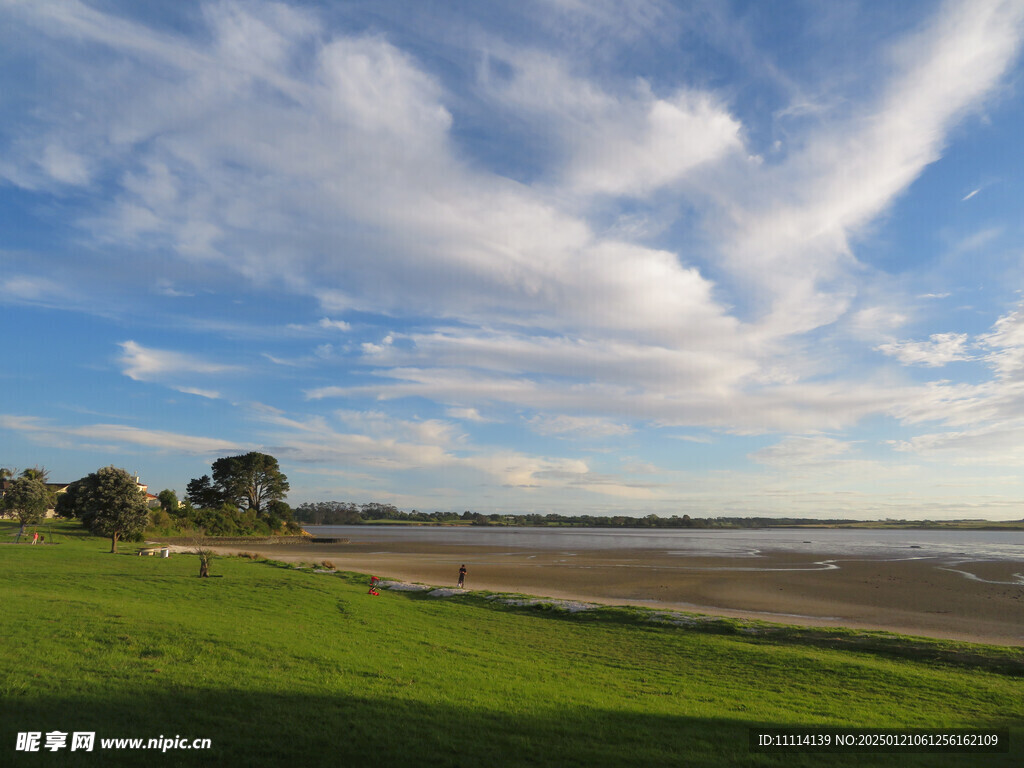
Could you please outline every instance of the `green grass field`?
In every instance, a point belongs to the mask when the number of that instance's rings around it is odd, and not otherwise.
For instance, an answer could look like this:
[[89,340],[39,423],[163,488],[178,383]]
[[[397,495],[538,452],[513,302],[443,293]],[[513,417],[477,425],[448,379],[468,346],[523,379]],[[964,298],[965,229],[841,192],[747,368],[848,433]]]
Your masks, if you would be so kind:
[[[131,556],[139,545],[122,544],[123,555],[110,555],[108,541],[88,536],[72,523],[58,523],[55,545],[0,545],[0,765],[434,766],[616,766],[1019,765],[1024,754],[1024,651],[837,633],[746,634],[738,622],[715,622],[698,629],[651,623],[649,611],[613,608],[570,614],[549,608],[507,606],[479,595],[435,599],[422,593],[388,592],[371,598],[363,576],[319,574],[267,561],[227,558],[214,560],[211,579],[199,579],[197,557],[183,554],[166,559]],[[751,727],[830,728],[1010,728],[1009,754],[761,754],[747,747]],[[16,752],[18,732],[96,732],[95,751]],[[159,738],[211,738],[212,750],[155,752],[100,749],[99,738]],[[13,525],[0,523],[0,541],[12,541]]]

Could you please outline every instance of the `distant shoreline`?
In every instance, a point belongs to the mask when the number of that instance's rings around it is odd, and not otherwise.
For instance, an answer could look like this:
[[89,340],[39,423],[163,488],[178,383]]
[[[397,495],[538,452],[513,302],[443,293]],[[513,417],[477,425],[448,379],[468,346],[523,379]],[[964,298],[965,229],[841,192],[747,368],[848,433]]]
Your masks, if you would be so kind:
[[475,528],[500,528],[517,527],[537,529],[584,528],[599,528],[617,530],[722,530],[792,529],[934,530],[976,530],[981,531],[1024,530],[1024,519],[1003,521],[969,519],[942,521],[840,521],[819,520],[799,523],[789,522],[773,523],[759,520],[757,524],[730,523],[716,518],[714,524],[702,525],[674,525],[667,523],[671,518],[663,518],[664,524],[596,524],[592,522],[527,523],[521,522],[489,522],[485,524],[462,521],[378,520],[342,523],[315,523],[307,521],[298,521],[302,527],[334,527],[338,526]]

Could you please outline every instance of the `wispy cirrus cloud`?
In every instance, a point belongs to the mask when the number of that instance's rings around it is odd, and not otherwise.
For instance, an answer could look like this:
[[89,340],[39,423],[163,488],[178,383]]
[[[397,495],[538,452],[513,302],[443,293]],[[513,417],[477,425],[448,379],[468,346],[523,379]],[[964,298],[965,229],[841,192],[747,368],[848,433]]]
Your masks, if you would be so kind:
[[50,419],[5,414],[0,416],[0,427],[24,434],[35,442],[48,446],[72,448],[83,445],[96,446],[102,442],[110,450],[124,450],[126,446],[143,447],[167,453],[180,453],[205,456],[225,452],[243,450],[243,445],[226,440],[116,424],[96,424],[77,426],[58,424]]
[[[807,139],[803,149],[791,155],[784,163],[750,172],[746,169],[724,177],[730,187],[717,192],[727,211],[728,254],[733,272],[760,275],[755,287],[765,298],[764,330],[772,334],[789,334],[831,323],[848,307],[853,287],[851,238],[889,206],[929,164],[938,159],[953,127],[995,93],[1019,51],[1024,11],[1020,3],[989,0],[977,3],[944,3],[931,23],[896,47],[889,61],[891,73],[880,95],[858,115],[827,119]],[[751,184],[748,191],[740,190],[741,183]]]
[[934,432],[917,435],[908,440],[890,441],[891,447],[898,452],[915,455],[926,460],[948,462],[954,465],[973,465],[1018,466],[1024,465],[1024,418],[1002,420],[992,423],[984,423],[968,429],[953,429],[942,432]]
[[596,417],[584,417],[564,415],[549,416],[545,415],[532,417],[529,421],[531,428],[539,434],[552,436],[584,438],[598,438],[627,435],[634,430],[628,425],[614,422],[608,419]]
[[185,353],[146,347],[130,340],[120,343],[123,352],[120,361],[124,367],[123,372],[126,376],[136,380],[152,381],[168,374],[185,373],[214,374],[232,372],[239,370],[238,366],[213,362]]
[[795,465],[805,466],[824,463],[848,453],[851,447],[848,442],[825,436],[791,436],[778,443],[753,453],[749,457],[759,463],[777,467],[785,467]]
[[192,394],[211,399],[220,398],[220,393],[214,390],[199,388],[179,382],[197,375],[206,376],[239,373],[244,369],[240,366],[210,361],[190,354],[141,346],[137,342],[129,340],[121,343],[122,353],[119,359],[123,374],[136,381],[144,381],[164,384],[183,393]]
[[274,427],[266,436],[275,451],[293,462],[353,466],[395,475],[412,472],[448,473],[464,482],[466,477],[488,477],[492,481],[508,487],[543,487],[566,486],[568,478],[576,481],[589,473],[586,462],[571,458],[536,456],[517,451],[476,446],[466,443],[456,425],[438,420],[415,420],[397,419],[378,411],[339,411],[331,418],[294,418],[282,413],[264,409],[258,418]]
[[0,283],[0,295],[6,301],[16,300],[27,301],[36,301],[46,297],[52,298],[63,293],[65,289],[52,279],[42,277],[26,275],[14,275],[5,277]]

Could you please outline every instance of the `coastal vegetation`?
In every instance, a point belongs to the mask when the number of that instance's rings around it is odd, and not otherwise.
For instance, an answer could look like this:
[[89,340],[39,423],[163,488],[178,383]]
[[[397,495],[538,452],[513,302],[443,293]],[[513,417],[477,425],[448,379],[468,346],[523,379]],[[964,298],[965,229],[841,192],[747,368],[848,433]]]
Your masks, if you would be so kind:
[[[111,537],[113,553],[119,539],[136,540],[144,533],[157,536],[193,537],[200,536],[268,536],[300,533],[301,529],[292,519],[292,510],[284,500],[289,485],[275,458],[266,454],[250,453],[244,455],[219,459],[213,462],[212,473],[190,482],[188,498],[180,503],[174,490],[165,489],[148,501],[142,487],[126,470],[106,467],[70,484],[49,503],[59,517],[78,518],[93,532]],[[13,509],[14,496],[9,502],[10,490],[16,491],[19,481],[5,483],[4,502],[0,510]],[[43,518],[41,514],[28,518],[29,523],[37,523]]]
[[298,522],[313,525],[401,524],[541,527],[654,528],[674,529],[804,527],[853,527],[991,529],[1024,529],[1024,520],[998,523],[984,520],[913,521],[903,520],[868,521],[848,519],[838,519],[743,517],[697,517],[672,515],[667,517],[651,514],[641,517],[623,515],[611,516],[548,514],[486,514],[467,511],[460,513],[435,511],[430,513],[413,510],[407,513],[390,504],[373,502],[359,505],[353,502],[330,501],[302,504],[294,509],[294,519]]
[[277,459],[270,455],[257,452],[251,452],[243,455],[221,458],[212,463],[211,474],[190,481],[187,487],[188,498],[195,507],[212,508],[227,504],[259,513],[283,501],[290,487],[286,476],[281,472]]
[[[0,661],[0,736],[11,765],[299,765],[324,763],[384,766],[818,766],[890,766],[1019,765],[1024,748],[1024,651],[840,630],[801,631],[720,619],[692,621],[637,608],[602,608],[571,613],[554,604],[475,593],[446,598],[420,591],[367,593],[367,577],[313,565],[292,565],[259,558],[219,558],[215,578],[197,578],[197,555],[177,553],[168,559],[105,555],[103,541],[78,525],[57,521],[44,547],[0,545],[0,634],[7,639]],[[1012,742],[1007,753],[758,753],[749,747],[751,728],[1006,730]],[[18,732],[95,731],[97,752],[32,754],[12,750]],[[99,748],[101,737],[211,738],[211,751],[172,750],[162,755]],[[14,541],[17,523],[0,523],[0,541]]]
[[148,533],[155,536],[186,537],[198,536],[219,537],[262,537],[301,533],[301,527],[293,521],[291,508],[285,502],[276,502],[260,512],[225,503],[215,508],[197,508],[186,502],[174,508],[162,508],[150,511],[150,525],[147,529]]
[[251,452],[243,455],[221,458],[212,462],[211,473],[192,480],[187,484],[186,500],[180,504],[174,491],[164,490],[158,496],[164,515],[155,516],[151,523],[153,532],[167,535],[200,534],[207,536],[265,536],[300,532],[300,527],[292,520],[292,511],[285,498],[290,486],[275,457],[257,452]]

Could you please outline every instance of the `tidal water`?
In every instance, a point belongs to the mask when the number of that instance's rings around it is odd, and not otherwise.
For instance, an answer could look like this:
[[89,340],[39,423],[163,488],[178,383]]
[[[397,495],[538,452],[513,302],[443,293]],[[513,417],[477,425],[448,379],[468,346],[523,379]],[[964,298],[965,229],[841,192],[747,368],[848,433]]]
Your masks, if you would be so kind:
[[547,549],[566,552],[617,549],[661,550],[665,555],[751,557],[771,552],[781,553],[877,557],[896,559],[919,557],[961,558],[965,561],[992,560],[1024,560],[1024,531],[829,529],[657,530],[574,528],[517,528],[402,526],[304,526],[309,532],[321,537],[343,537],[355,542],[377,542],[386,547],[388,542],[491,547],[505,549]]

